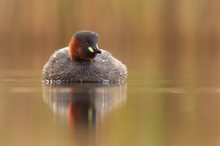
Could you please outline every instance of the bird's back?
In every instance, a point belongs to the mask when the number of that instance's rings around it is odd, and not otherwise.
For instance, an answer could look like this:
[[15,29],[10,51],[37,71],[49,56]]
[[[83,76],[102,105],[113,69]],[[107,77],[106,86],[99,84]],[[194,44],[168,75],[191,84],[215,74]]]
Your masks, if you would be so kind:
[[95,58],[90,62],[86,61],[71,61],[69,55],[68,51],[68,47],[56,51],[52,56],[51,56],[49,60],[45,65],[42,72],[43,78],[43,80],[56,80],[72,82],[76,81],[91,82],[124,82],[127,76],[127,69],[125,65],[115,58],[108,52],[104,50],[103,49],[101,54],[97,54]]

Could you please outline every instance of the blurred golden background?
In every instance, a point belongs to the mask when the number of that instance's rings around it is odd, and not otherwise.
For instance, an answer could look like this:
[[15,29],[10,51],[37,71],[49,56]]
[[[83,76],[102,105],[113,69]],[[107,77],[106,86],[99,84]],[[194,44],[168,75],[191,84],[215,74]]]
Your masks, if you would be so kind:
[[[0,69],[4,71],[11,70],[27,70],[34,71],[40,79],[42,67],[54,51],[67,45],[72,35],[77,31],[85,29],[95,31],[99,34],[100,38],[99,46],[110,51],[115,56],[121,60],[128,66],[130,79],[138,80],[146,77],[146,73],[150,79],[153,76],[161,77],[166,79],[179,77],[188,78],[194,78],[201,75],[204,78],[214,77],[214,79],[218,78],[220,61],[220,16],[220,1],[216,0],[178,0],[159,0],[155,1],[151,0],[117,0],[107,1],[97,0],[93,1],[85,0],[80,1],[74,0],[0,0],[0,48],[1,52],[0,57]],[[143,72],[145,73],[139,76]]]

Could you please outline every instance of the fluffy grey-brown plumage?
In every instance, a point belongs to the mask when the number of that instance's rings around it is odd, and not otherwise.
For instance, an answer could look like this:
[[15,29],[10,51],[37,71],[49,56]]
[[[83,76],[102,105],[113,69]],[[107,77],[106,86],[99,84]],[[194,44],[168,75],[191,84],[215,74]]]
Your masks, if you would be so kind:
[[97,55],[96,56],[91,62],[81,60],[71,61],[69,55],[68,51],[68,47],[56,51],[52,56],[51,56],[49,60],[45,65],[43,69],[42,75],[44,80],[58,80],[70,82],[71,81],[97,82],[124,82],[127,76],[127,69],[125,65],[111,55],[109,52],[102,50],[101,49],[102,53]]

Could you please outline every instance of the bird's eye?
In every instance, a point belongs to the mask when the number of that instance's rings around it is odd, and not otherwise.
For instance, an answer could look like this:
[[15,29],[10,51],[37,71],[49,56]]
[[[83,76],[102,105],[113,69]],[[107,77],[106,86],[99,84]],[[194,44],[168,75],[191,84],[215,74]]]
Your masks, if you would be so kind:
[[93,53],[94,53],[94,49],[92,47],[88,47],[88,50]]

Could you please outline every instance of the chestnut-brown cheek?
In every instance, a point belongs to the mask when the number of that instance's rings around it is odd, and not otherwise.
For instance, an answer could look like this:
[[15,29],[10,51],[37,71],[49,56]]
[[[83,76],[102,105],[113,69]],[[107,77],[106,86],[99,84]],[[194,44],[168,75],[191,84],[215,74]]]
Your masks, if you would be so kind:
[[82,48],[78,48],[77,51],[77,55],[80,59],[84,59],[85,57],[83,51],[83,49]]
[[77,56],[76,52],[77,54],[77,47],[78,49],[80,45],[79,44],[79,43],[76,38],[72,38],[69,44],[69,55],[71,60],[73,60],[75,56]]
[[79,41],[75,38],[72,38],[69,44],[69,56],[72,62],[74,59],[77,59],[90,61],[91,59],[95,57],[96,56],[92,57],[94,56],[86,56],[86,53],[85,55],[84,50],[82,46]]

